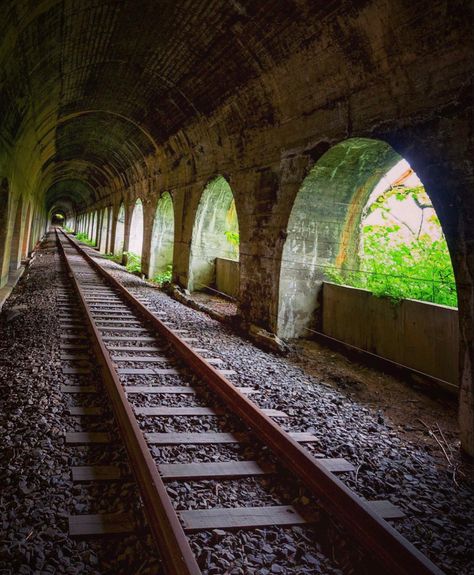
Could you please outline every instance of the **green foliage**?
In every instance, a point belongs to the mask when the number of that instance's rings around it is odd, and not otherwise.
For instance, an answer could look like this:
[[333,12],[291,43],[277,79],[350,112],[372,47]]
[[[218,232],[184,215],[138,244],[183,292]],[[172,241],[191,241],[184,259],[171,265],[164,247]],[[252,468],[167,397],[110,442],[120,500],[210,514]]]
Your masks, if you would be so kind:
[[126,257],[126,269],[131,273],[141,273],[141,257],[133,252],[123,252]]
[[224,231],[227,241],[235,248],[233,249],[238,248],[240,241],[240,236],[239,232],[233,231]]
[[111,253],[103,255],[105,258],[115,262],[116,263],[121,264],[122,262],[122,254],[116,254]]
[[82,232],[78,232],[78,234],[76,234],[76,239],[81,242],[93,247],[96,245],[94,241],[89,238],[86,233]]
[[[349,285],[366,289],[378,296],[386,296],[397,300],[409,298],[457,307],[456,285],[449,252],[444,236],[439,232],[440,239],[434,239],[426,233],[421,233],[421,226],[417,233],[413,233],[408,238],[400,233],[401,225],[365,225],[362,230],[363,253],[359,270],[332,269],[327,272],[327,276],[336,283]],[[390,210],[386,202],[388,198],[393,196],[400,202],[410,196],[421,210],[432,207],[422,187],[416,188],[392,188],[383,194],[367,209],[368,214],[378,209],[388,214]],[[434,214],[428,221],[440,230],[440,222]]]
[[171,281],[172,277],[172,264],[168,264],[165,269],[165,270],[158,274],[153,277],[150,281],[159,285],[160,286]]
[[69,226],[63,226],[63,230],[67,233],[73,233],[73,229],[68,227]]

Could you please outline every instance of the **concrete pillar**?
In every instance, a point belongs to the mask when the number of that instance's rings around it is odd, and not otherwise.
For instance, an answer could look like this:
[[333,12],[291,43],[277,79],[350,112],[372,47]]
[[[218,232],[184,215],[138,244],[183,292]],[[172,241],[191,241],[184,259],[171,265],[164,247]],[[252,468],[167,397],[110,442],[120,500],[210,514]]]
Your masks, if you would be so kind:
[[32,214],[32,210],[31,203],[28,203],[28,206],[26,216],[25,225],[22,244],[22,249],[21,258],[23,259],[27,257],[29,252],[28,245],[29,247],[29,240],[31,232]]
[[110,238],[109,249],[111,253],[116,254],[116,241],[117,227],[118,217],[120,209],[120,204],[117,204],[111,207]]
[[22,243],[25,226],[25,212],[23,198],[20,197],[17,203],[15,217],[13,223],[13,232],[11,240],[11,245],[10,262],[9,267],[10,271],[15,271],[21,266]]
[[141,259],[141,271],[148,279],[150,276],[151,251],[152,247],[152,236],[155,212],[156,212],[156,199],[154,200],[149,199],[143,202],[143,239]]
[[125,266],[127,262],[127,256],[124,254],[129,251],[129,246],[131,225],[132,217],[135,204],[135,200],[133,202],[125,205],[124,235],[122,262]]

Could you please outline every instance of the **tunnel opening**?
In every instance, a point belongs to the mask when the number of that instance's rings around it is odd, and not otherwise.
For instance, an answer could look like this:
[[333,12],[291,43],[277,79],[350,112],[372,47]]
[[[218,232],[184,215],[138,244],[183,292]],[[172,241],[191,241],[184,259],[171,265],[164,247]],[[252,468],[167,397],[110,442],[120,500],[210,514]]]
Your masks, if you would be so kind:
[[143,206],[141,200],[137,199],[133,207],[133,210],[131,216],[130,231],[128,247],[128,251],[123,254],[127,257],[125,262],[127,270],[133,273],[141,273],[141,264],[143,241],[144,229]]
[[60,212],[56,212],[52,214],[51,220],[51,224],[54,226],[61,226],[61,227],[65,224],[66,218],[64,214]]
[[125,210],[123,202],[120,205],[117,217],[115,237],[115,244],[112,251],[116,255],[122,255],[123,251],[124,243],[124,234],[125,214]]
[[174,243],[174,209],[172,197],[169,192],[163,193],[158,202],[154,218],[152,234],[150,260],[150,278],[156,283],[161,284],[171,281],[173,265]]
[[278,334],[284,338],[310,337],[312,332],[321,329],[323,317],[323,284],[330,282],[364,289],[378,296],[386,296],[396,300],[411,298],[451,305],[456,304],[456,289],[450,256],[436,213],[422,184],[407,162],[384,141],[361,138],[355,138],[337,144],[321,157],[305,178],[296,196],[289,218],[281,265],[279,293]]
[[189,286],[190,291],[199,291],[208,290],[215,291],[236,299],[239,293],[240,274],[239,269],[239,227],[235,201],[230,185],[224,177],[218,176],[207,185],[203,192],[199,203],[193,228],[190,259]]

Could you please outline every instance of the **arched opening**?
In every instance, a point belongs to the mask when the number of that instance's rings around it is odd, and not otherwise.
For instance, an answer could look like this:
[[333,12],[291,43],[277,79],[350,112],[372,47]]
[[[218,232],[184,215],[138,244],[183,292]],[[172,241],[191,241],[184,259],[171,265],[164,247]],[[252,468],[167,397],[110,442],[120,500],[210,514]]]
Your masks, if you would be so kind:
[[141,260],[143,241],[144,226],[143,221],[143,208],[141,200],[137,199],[132,212],[130,228],[129,247],[126,256],[126,266],[129,271],[137,273],[141,271]]
[[120,206],[117,218],[116,227],[115,240],[115,244],[113,247],[113,253],[117,255],[121,255],[123,253],[124,237],[125,208],[123,202],[122,202]]
[[239,230],[237,213],[233,194],[229,184],[222,176],[218,176],[207,185],[201,197],[194,224],[192,238],[190,262],[189,285],[190,291],[204,290],[210,288],[234,297],[238,297],[240,280],[239,271]]
[[150,278],[160,284],[171,280],[172,274],[174,243],[174,214],[173,201],[171,195],[166,191],[159,199],[154,219],[152,235],[150,261]]
[[64,225],[66,220],[65,215],[61,212],[57,211],[52,214],[51,219],[51,224],[54,226],[62,226]]
[[[322,284],[326,281],[344,283],[373,291],[376,285],[380,285],[377,295],[392,295],[390,286],[396,283],[413,287],[406,297],[420,297],[423,293],[439,291],[442,278],[415,276],[409,272],[410,251],[414,247],[405,230],[407,222],[395,224],[396,218],[401,218],[400,212],[407,209],[403,199],[410,203],[409,225],[416,236],[424,237],[426,245],[438,242],[437,249],[446,251],[441,257],[448,260],[451,274],[443,290],[453,292],[451,263],[444,239],[426,231],[436,216],[427,195],[408,164],[386,142],[356,137],[336,145],[323,155],[306,177],[295,199],[288,223],[287,234],[282,256],[279,291],[278,333],[283,337],[311,336],[311,331],[321,327]],[[394,266],[395,259],[401,257],[401,252],[407,253],[403,265],[389,278],[390,266]],[[396,245],[402,247],[390,264],[390,252]],[[403,228],[400,237],[406,239],[405,244],[395,238],[396,227]],[[379,263],[383,260],[382,247],[386,250],[387,265],[382,269]],[[414,213],[418,201],[425,206]],[[415,189],[415,198],[406,191]],[[371,228],[379,233],[370,235]]]
[[133,208],[130,228],[129,251],[137,256],[141,256],[143,240],[143,208],[141,200],[138,198]]
[[108,222],[109,216],[108,209],[104,208],[102,211],[101,222],[101,228],[99,238],[99,249],[101,253],[106,253],[107,249],[108,231]]

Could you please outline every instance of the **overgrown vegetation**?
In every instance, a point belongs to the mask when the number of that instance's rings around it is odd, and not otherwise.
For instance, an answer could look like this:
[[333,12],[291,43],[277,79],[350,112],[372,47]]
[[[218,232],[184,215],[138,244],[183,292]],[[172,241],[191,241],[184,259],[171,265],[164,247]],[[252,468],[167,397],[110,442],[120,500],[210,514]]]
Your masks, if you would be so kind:
[[73,229],[67,226],[63,226],[63,230],[68,233],[73,233]]
[[161,286],[167,283],[170,283],[172,278],[172,264],[168,264],[165,269],[165,270],[155,275],[150,281],[157,284]]
[[240,235],[238,229],[238,223],[236,207],[235,200],[232,200],[226,214],[226,231],[224,231],[227,241],[231,245],[232,253],[233,257],[238,259],[239,253]]
[[141,274],[141,257],[133,252],[123,252],[126,257],[126,270],[130,272],[130,273]]
[[76,239],[92,247],[95,247],[95,242],[88,237],[86,233],[82,232],[78,232],[76,235]]
[[111,253],[103,255],[105,258],[115,262],[116,263],[121,264],[122,262],[122,254],[116,254]]
[[[327,274],[333,282],[366,289],[378,296],[387,296],[398,300],[408,298],[432,302],[450,306],[457,306],[457,298],[455,280],[448,248],[437,216],[423,186],[409,188],[399,186],[390,188],[378,197],[366,210],[365,218],[374,213],[380,216],[381,224],[363,225],[359,270],[330,270]],[[413,224],[393,214],[393,199],[397,202],[413,201],[421,212],[417,228],[413,230]]]

